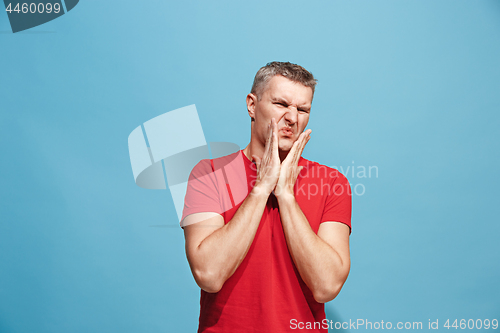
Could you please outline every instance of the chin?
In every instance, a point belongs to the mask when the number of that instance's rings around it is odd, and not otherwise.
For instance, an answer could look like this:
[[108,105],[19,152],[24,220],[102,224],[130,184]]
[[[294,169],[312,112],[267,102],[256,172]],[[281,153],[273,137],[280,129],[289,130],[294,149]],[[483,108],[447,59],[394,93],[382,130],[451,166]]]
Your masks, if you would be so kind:
[[278,145],[279,150],[286,151],[286,152],[290,151],[296,139],[288,138],[280,138],[280,141]]
[[291,150],[292,146],[292,144],[288,145],[278,146],[278,149],[281,151],[285,152],[289,152]]

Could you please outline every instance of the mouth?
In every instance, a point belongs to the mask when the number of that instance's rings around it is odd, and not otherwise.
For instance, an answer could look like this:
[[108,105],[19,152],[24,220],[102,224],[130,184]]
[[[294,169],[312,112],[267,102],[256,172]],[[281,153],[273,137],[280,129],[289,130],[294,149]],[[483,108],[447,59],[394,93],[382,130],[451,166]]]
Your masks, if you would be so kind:
[[288,127],[283,127],[285,128],[280,129],[280,132],[285,136],[291,137],[295,134],[294,133],[292,129]]

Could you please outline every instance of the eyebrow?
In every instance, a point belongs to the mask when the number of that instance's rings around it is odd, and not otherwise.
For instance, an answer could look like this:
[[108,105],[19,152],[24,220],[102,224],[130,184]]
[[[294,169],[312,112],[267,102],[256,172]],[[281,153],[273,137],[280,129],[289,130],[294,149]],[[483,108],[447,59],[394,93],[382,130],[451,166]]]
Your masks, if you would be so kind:
[[[275,102],[286,104],[287,106],[291,104],[286,99],[279,97],[271,97],[271,102],[273,103],[277,103]],[[311,106],[304,105],[300,105],[296,108],[300,110],[310,111],[311,107]]]
[[271,98],[271,101],[274,102],[278,102],[283,103],[289,105],[291,104],[285,99],[283,98]]

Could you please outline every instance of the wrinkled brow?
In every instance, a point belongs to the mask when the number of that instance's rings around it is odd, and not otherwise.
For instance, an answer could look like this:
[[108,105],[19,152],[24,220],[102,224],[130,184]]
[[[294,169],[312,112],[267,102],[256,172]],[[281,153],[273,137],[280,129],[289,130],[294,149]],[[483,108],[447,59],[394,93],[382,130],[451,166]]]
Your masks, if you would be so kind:
[[282,103],[289,105],[292,104],[289,101],[284,98],[280,97],[271,97],[271,101],[273,102],[277,102]]

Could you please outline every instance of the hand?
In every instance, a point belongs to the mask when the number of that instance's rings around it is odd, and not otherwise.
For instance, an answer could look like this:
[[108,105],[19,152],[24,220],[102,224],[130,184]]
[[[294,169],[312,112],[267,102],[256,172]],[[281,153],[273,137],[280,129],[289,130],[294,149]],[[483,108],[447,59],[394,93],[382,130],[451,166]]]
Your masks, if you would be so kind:
[[310,138],[311,128],[300,134],[298,139],[294,143],[292,147],[284,161],[282,162],[278,181],[274,192],[277,198],[288,196],[294,196],[294,191],[293,189],[300,171],[303,169],[303,166],[298,166],[298,162],[305,147]]
[[268,134],[262,159],[255,155],[251,155],[257,166],[257,176],[254,188],[256,190],[262,190],[265,194],[269,195],[275,188],[279,177],[281,164],[278,151],[277,124],[273,117],[269,126]]

